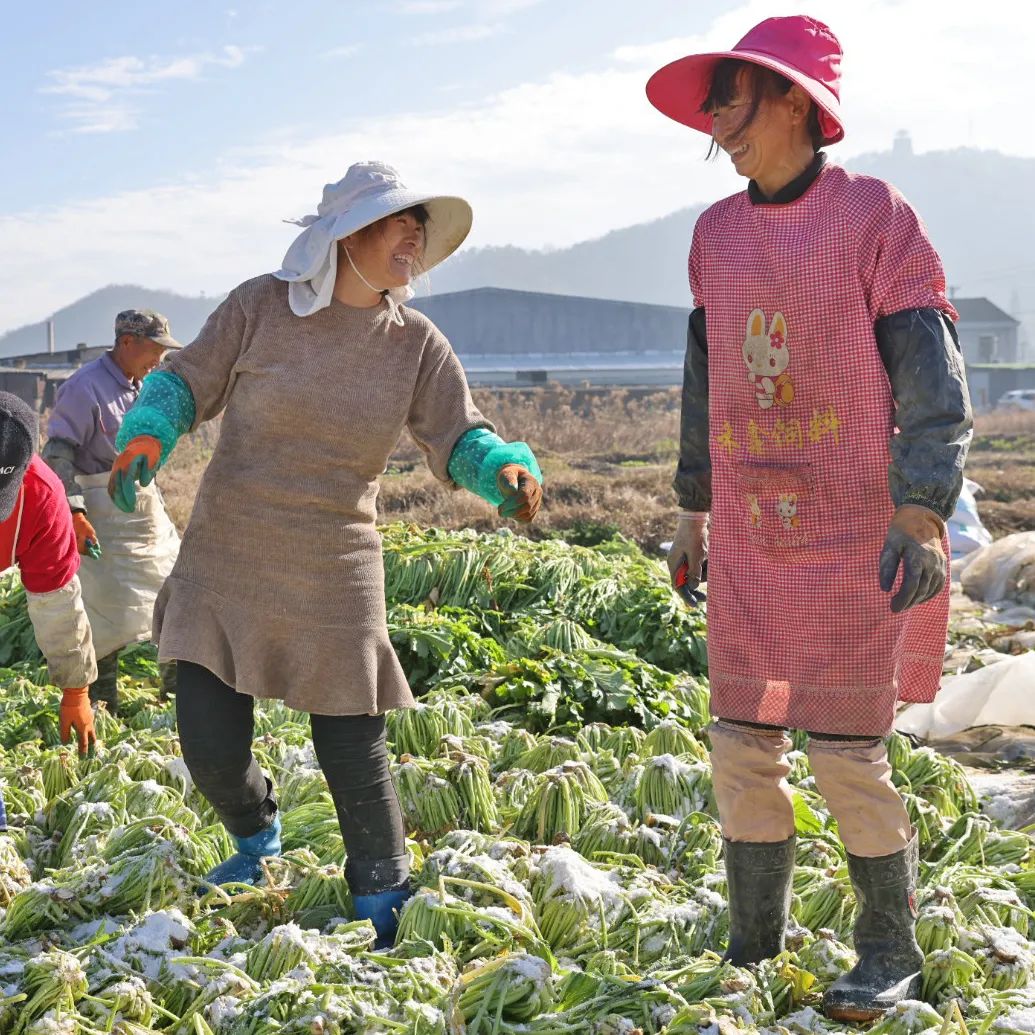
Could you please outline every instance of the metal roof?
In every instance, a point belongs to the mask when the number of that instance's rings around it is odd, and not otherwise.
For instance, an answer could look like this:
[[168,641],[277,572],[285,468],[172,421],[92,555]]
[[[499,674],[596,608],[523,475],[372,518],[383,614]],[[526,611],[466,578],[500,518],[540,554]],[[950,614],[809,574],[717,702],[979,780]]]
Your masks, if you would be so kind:
[[1021,322],[994,304],[987,297],[962,298],[954,297],[949,300],[959,313],[961,322],[986,323],[1005,323],[1017,325]]

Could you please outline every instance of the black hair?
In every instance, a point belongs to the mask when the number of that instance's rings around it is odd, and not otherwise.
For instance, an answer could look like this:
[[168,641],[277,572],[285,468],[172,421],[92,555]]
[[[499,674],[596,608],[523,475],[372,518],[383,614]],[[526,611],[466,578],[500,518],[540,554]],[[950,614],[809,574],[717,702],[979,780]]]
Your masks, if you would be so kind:
[[[754,63],[730,58],[720,60],[713,71],[709,91],[700,109],[701,113],[712,114],[715,109],[729,104],[737,97],[741,86],[748,92],[748,110],[732,140],[737,141],[753,122],[764,98],[785,96],[794,84],[786,76]],[[823,143],[823,135],[819,123],[818,109],[815,102],[811,102],[806,126],[814,149],[818,151]],[[720,148],[713,138],[708,154],[708,159],[717,154]]]
[[413,216],[422,227],[425,227],[430,220],[430,214],[426,206],[421,203],[406,210],[401,214],[409,214]]
[[375,227],[381,226],[388,219],[406,215],[411,215],[418,223],[422,228],[426,228],[431,219],[430,213],[427,207],[423,204],[419,204],[403,210],[386,216],[365,228],[363,230],[371,230]]

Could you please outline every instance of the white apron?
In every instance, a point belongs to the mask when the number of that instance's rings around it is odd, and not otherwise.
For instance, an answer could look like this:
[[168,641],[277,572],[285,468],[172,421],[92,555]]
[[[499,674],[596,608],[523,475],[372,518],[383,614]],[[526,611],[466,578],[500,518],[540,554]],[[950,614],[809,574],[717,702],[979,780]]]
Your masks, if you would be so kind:
[[108,472],[94,475],[76,475],[83,492],[88,518],[96,531],[102,552],[101,559],[82,556],[79,574],[85,606],[92,630],[96,656],[100,659],[131,643],[150,639],[155,599],[176,559],[181,541],[164,507],[163,499],[156,483],[137,488],[137,506],[131,515],[117,509],[108,494]]

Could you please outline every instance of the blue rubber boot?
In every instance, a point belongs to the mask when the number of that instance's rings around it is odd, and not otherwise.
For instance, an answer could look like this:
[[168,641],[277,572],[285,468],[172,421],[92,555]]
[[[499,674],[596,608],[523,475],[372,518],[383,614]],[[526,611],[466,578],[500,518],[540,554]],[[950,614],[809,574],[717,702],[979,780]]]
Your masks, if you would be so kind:
[[394,944],[399,921],[398,912],[406,901],[413,895],[408,887],[399,889],[385,891],[374,894],[353,896],[353,901],[356,920],[369,919],[378,935],[373,948],[380,950],[391,948]]
[[279,815],[275,815],[270,825],[255,834],[245,838],[234,837],[238,851],[228,859],[217,866],[205,878],[212,884],[219,885],[238,882],[255,885],[261,874],[260,860],[265,857],[281,855],[281,823]]

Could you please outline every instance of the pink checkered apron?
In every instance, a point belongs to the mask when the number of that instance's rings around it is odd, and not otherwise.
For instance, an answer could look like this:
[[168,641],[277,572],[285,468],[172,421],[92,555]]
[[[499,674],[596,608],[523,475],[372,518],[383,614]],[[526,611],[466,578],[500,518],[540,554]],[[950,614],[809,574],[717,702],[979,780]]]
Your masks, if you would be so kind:
[[934,307],[956,316],[946,297],[943,269],[920,221],[899,193],[883,182],[828,166],[801,199],[786,205],[752,206],[745,192],[718,203],[701,216],[694,234],[689,273],[695,302],[706,309],[713,500],[709,562],[708,635],[712,709],[716,716],[830,733],[882,735],[891,729],[897,701],[931,701],[939,687],[947,624],[948,591],[902,615],[893,615],[878,582],[878,559],[893,509],[886,480],[895,406],[872,331],[876,319],[907,308]]

